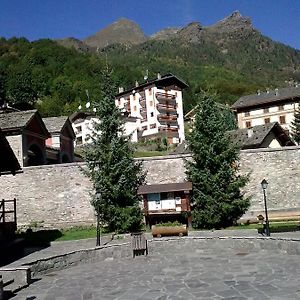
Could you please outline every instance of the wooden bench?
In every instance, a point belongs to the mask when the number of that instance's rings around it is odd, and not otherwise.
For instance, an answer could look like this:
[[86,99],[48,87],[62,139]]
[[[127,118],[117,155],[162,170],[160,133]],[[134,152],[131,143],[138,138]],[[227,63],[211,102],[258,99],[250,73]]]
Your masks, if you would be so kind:
[[132,240],[132,246],[133,254],[133,258],[137,255],[145,255],[145,252],[147,256],[148,254],[148,250],[147,241],[145,235],[142,233],[133,233],[131,234]]

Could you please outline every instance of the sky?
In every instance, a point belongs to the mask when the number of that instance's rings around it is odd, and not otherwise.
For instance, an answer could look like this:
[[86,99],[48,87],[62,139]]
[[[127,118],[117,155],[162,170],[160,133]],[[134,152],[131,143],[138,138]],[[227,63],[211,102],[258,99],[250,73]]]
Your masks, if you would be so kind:
[[22,0],[0,0],[0,36],[7,38],[23,36],[30,40],[45,38],[57,39],[66,37],[85,38],[100,30],[122,17],[132,20],[139,24],[146,35],[150,35],[166,27],[181,27],[198,20],[203,26],[211,25],[229,15],[237,9],[243,16],[251,18],[254,27],[268,37],[300,50],[300,0]]

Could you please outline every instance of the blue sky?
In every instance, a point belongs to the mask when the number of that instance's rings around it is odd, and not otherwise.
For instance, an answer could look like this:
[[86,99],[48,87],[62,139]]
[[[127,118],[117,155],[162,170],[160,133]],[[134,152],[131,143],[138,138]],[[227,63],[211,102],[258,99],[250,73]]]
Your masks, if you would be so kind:
[[250,17],[255,28],[259,30],[265,35],[277,41],[282,42],[300,50],[300,0],[150,0],[30,0],[0,0],[0,35],[9,38],[13,36],[23,36],[31,40],[42,38],[61,38],[71,36],[82,39],[94,33],[122,17],[130,19],[138,23],[144,32],[149,35],[165,27],[183,26],[193,21],[198,21],[205,26],[213,24],[238,9],[243,16]]

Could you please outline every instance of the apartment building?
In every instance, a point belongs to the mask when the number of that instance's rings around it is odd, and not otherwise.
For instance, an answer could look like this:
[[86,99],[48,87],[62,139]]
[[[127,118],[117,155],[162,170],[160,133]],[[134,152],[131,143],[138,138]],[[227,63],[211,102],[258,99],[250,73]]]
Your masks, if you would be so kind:
[[287,133],[291,131],[291,124],[294,119],[294,115],[300,101],[300,85],[294,85],[296,86],[272,90],[268,90],[264,92],[258,91],[256,94],[244,96],[237,100],[232,106],[232,110],[236,113],[238,125],[239,128],[250,128],[254,126],[277,122],[285,129]]
[[149,139],[161,135],[162,137],[166,137],[169,144],[177,144],[185,140],[184,127],[182,90],[188,87],[188,85],[177,77],[172,74],[169,74],[162,76],[158,74],[156,79],[144,83],[140,85],[136,82],[135,87],[132,88],[125,91],[123,88],[119,88],[119,92],[116,96],[115,104],[126,114],[129,116],[137,119],[136,126],[138,133],[138,140],[143,139]]

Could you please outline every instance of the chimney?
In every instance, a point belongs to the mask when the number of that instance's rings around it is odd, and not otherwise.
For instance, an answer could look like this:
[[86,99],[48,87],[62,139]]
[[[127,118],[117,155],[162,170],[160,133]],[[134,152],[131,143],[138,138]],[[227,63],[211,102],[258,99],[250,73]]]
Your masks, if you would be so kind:
[[157,73],[157,79],[161,79],[161,74],[159,73]]
[[253,128],[251,127],[250,126],[247,130],[247,137],[250,138],[253,136]]
[[259,90],[257,90],[257,95],[260,95],[261,93],[261,91]]
[[118,90],[119,88],[119,93],[125,92],[124,91],[124,87],[119,87]]
[[139,85],[138,81],[135,81],[135,87],[138,87]]

